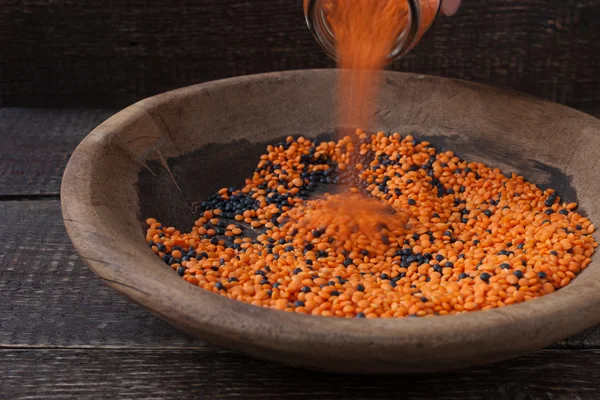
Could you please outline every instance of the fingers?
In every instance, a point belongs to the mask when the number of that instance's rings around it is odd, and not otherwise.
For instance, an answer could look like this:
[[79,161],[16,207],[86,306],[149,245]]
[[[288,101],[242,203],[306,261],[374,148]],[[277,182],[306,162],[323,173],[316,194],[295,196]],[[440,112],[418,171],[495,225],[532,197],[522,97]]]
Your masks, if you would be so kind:
[[461,4],[461,0],[442,0],[441,11],[443,15],[450,16],[456,14]]

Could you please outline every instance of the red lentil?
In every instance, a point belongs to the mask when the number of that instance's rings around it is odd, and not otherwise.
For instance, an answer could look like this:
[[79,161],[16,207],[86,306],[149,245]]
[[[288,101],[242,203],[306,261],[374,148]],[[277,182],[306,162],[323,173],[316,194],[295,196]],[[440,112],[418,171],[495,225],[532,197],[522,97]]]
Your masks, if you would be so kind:
[[[241,190],[223,189],[203,203],[199,218],[188,234],[149,218],[146,238],[152,250],[190,283],[232,299],[283,311],[326,316],[372,318],[443,315],[491,309],[538,298],[568,285],[589,263],[597,244],[592,235],[595,229],[591,222],[576,212],[576,204],[563,202],[552,189],[543,190],[515,174],[507,177],[500,170],[463,160],[450,151],[438,151],[427,142],[418,142],[410,135],[376,133],[371,135],[358,130],[355,137],[318,143],[302,137],[269,146],[252,175]],[[338,183],[349,189],[341,194],[314,195],[319,187],[335,189]]]

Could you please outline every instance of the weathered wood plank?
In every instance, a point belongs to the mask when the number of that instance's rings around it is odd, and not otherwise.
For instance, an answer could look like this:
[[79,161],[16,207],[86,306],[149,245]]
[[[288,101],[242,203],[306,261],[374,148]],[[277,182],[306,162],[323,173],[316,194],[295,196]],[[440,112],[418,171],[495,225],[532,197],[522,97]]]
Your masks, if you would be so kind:
[[594,400],[600,398],[600,350],[571,351],[544,350],[515,360],[443,375],[386,377],[357,377],[304,371],[253,360],[229,352],[209,350],[154,350],[150,351],[86,350],[55,349],[49,350],[30,350],[0,349],[0,391],[8,399],[96,399],[100,398],[181,399],[218,399],[222,398],[265,399],[303,399],[308,398],[331,399],[530,399],[569,399]]
[[63,171],[72,152],[82,139],[94,128],[114,112],[105,110],[62,110],[22,109],[2,108],[0,112],[0,136],[2,140],[0,147],[0,196],[58,195]]
[[[102,283],[77,256],[67,236],[63,225],[58,201],[0,201],[0,316],[0,346],[42,346],[109,347],[132,348],[138,347],[215,349],[201,341],[189,337],[122,297]],[[560,343],[554,347],[573,349],[600,348],[600,325]]]
[[[126,0],[117,2],[62,0],[3,1],[0,10],[0,104],[27,106],[92,106],[121,107],[146,96],[189,84],[231,76],[278,70],[322,67],[332,65],[315,43],[305,25],[299,1],[281,0],[204,0],[156,1]],[[600,88],[596,79],[600,71],[600,25],[596,23],[600,15],[600,0],[479,0],[465,2],[459,14],[452,18],[441,18],[413,53],[394,65],[394,69],[463,78],[522,91],[574,105],[584,105],[600,101]]]
[[0,248],[0,345],[55,345],[68,346],[91,345],[120,346],[190,346],[194,341],[143,309],[133,304],[109,288],[91,272],[77,255],[67,236],[62,220],[59,201],[10,201],[0,203],[0,235],[3,239]]

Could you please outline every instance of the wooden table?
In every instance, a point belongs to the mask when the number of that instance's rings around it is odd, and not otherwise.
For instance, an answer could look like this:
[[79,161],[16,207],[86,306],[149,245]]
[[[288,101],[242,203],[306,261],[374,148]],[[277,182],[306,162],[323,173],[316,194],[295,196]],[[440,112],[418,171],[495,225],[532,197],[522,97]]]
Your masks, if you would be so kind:
[[[510,399],[600,399],[600,325],[544,350],[498,364],[443,375],[411,377],[354,377],[310,372],[253,360],[189,337],[114,292],[101,283],[77,256],[65,232],[60,211],[60,183],[63,170],[74,148],[87,133],[115,110],[59,110],[3,108],[0,114],[0,399],[55,399],[138,398],[150,399],[271,398],[324,398],[365,399],[369,398]],[[600,115],[598,109],[586,111]]]

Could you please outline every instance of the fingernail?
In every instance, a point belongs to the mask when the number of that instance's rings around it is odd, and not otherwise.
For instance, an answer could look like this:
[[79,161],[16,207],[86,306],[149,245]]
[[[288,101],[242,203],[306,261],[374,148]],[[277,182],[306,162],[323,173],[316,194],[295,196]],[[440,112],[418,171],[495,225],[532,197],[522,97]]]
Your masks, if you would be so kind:
[[451,16],[455,15],[460,7],[461,3],[461,0],[443,0],[442,3],[441,10],[443,14],[447,16]]

